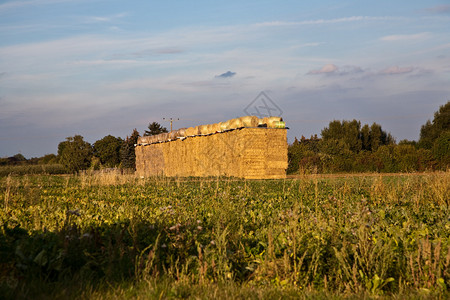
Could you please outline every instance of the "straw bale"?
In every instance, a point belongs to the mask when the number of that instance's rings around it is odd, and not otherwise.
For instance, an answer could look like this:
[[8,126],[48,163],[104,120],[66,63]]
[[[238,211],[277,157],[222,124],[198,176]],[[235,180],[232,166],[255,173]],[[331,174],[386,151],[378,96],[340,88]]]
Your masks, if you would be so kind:
[[234,129],[244,127],[243,122],[238,118],[230,120],[229,127],[229,129]]
[[229,129],[229,121],[225,121],[227,122],[221,122],[219,123],[220,129],[221,131],[225,131]]
[[221,129],[220,123],[213,123],[215,124],[211,124],[211,133],[216,133],[222,130]]
[[243,124],[244,127],[257,127],[259,123],[259,118],[255,116],[247,116],[239,118]]
[[209,134],[208,127],[208,125],[200,125],[199,127],[198,125],[199,134],[200,134],[204,135]]
[[162,133],[157,135],[157,140],[161,142],[167,141],[169,138],[169,133]]
[[150,143],[154,143],[158,142],[158,139],[156,135],[151,136],[149,137],[149,141]]
[[206,126],[207,134],[210,134],[215,133],[213,126],[214,128],[214,124],[207,124]]
[[179,137],[184,137],[186,136],[186,132],[187,128],[180,128],[178,129]]
[[191,127],[187,128],[185,132],[186,136],[194,136],[199,134],[198,131],[198,127]]
[[282,120],[282,118],[278,117],[270,117],[268,118],[267,119],[267,127],[272,128],[278,128],[277,126],[278,122],[281,122]]
[[147,136],[141,136],[143,137],[138,137],[137,143],[140,144],[148,143],[147,142]]
[[179,130],[175,130],[169,133],[169,139],[174,140],[181,136],[181,132]]

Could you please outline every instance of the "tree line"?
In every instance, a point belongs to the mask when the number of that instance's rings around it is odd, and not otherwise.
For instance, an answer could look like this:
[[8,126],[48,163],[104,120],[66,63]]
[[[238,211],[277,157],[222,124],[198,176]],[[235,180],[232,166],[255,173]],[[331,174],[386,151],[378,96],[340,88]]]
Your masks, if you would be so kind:
[[[136,161],[135,152],[135,148],[139,135],[138,129],[134,129],[130,136],[123,139],[109,135],[97,141],[92,145],[83,140],[83,136],[77,135],[73,137],[69,137],[58,145],[58,152],[59,162],[68,170],[72,172],[87,169],[114,168],[118,167],[124,169],[135,169]],[[148,130],[145,129],[144,136],[155,135],[160,133],[167,132],[167,129],[156,122],[148,124]]]
[[[321,132],[321,139],[316,134],[308,139],[303,136],[299,139],[295,138],[294,142],[288,146],[288,174],[303,173],[367,172],[407,172],[431,170],[448,170],[450,163],[450,101],[435,112],[433,121],[428,120],[420,129],[420,139],[416,141],[403,140],[397,143],[391,134],[384,131],[380,125],[376,123],[363,125],[357,120],[333,120]],[[135,169],[135,145],[140,134],[135,128],[131,134],[124,139],[108,135],[92,144],[86,142],[80,134],[67,138],[58,145],[57,155],[49,154],[39,158],[26,159],[22,154],[0,159],[0,165],[26,165],[41,164],[45,165],[60,164],[67,172],[72,173],[87,169],[114,168]],[[156,122],[149,124],[143,135],[147,136],[167,132],[167,129]]]
[[397,143],[390,133],[385,132],[380,125],[375,122],[371,125],[365,124],[361,126],[361,122],[356,120],[331,121],[328,126],[321,131],[321,139],[315,135],[308,139],[304,137],[295,140],[289,147],[288,152],[289,162],[288,173],[325,173],[348,172],[407,172],[433,170],[447,170],[450,165],[450,102],[446,103],[434,115],[433,121],[428,120],[421,128],[419,141],[413,141],[403,140]]
[[[82,170],[91,169],[95,170],[103,168],[112,168],[135,169],[135,145],[139,136],[137,129],[134,129],[131,134],[124,139],[110,135],[106,136],[92,144],[88,142],[80,135],[76,135],[72,137],[68,137],[63,141],[58,144],[57,154],[48,154],[42,157],[27,159],[20,153],[10,157],[4,158],[0,158],[0,166],[20,166],[43,165],[61,165],[62,168],[69,173],[74,173]],[[156,122],[148,124],[148,130],[145,130],[144,136],[157,134],[167,132],[167,129]],[[61,173],[61,169],[57,169],[57,173]]]

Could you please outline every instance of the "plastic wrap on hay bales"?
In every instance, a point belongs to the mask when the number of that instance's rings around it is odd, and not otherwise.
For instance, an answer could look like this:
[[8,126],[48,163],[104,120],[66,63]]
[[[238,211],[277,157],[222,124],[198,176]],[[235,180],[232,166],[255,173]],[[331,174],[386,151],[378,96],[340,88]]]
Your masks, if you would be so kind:
[[257,127],[259,123],[259,118],[255,116],[247,116],[239,118],[243,124],[243,127]]
[[181,136],[181,132],[180,134],[179,130],[173,130],[173,131],[169,133],[169,138],[170,140],[174,140]]
[[146,136],[142,136],[144,137],[138,137],[137,144],[143,144],[149,142],[146,140],[148,140]]
[[186,132],[187,128],[180,128],[179,130],[178,128],[179,136],[180,137],[184,137],[186,136]]
[[269,117],[267,120],[267,127],[272,128],[278,128],[277,126],[279,122],[282,122],[282,118],[280,117]]
[[157,136],[158,138],[156,139],[160,142],[164,142],[168,140],[169,138],[169,133],[160,133],[162,134],[158,134]]

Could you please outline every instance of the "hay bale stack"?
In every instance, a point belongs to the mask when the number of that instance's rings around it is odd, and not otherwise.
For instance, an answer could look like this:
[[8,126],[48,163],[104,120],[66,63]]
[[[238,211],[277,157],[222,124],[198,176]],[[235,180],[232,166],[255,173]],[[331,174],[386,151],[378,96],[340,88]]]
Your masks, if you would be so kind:
[[[286,129],[256,127],[263,122],[267,122],[269,126],[277,126],[276,122],[281,122],[280,118],[260,120],[256,117],[248,117],[230,120],[225,122],[188,128],[182,131],[175,131],[170,137],[190,136],[186,139],[176,139],[166,143],[159,143],[136,147],[136,163],[137,173],[141,176],[163,175],[168,176],[231,176],[250,179],[265,178],[285,178],[285,173],[287,166],[287,146]],[[168,133],[152,137],[156,140],[164,140],[169,137]],[[139,141],[152,141],[151,137],[139,138]],[[203,135],[194,134],[197,130]],[[227,130],[239,128],[241,130]]]

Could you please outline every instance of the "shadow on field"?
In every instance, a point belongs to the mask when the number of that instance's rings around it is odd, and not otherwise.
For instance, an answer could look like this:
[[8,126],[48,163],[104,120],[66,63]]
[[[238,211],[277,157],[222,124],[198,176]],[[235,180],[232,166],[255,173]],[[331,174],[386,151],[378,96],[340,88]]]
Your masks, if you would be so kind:
[[164,224],[153,224],[146,222],[135,222],[126,220],[113,224],[94,227],[83,231],[70,220],[75,217],[78,211],[69,211],[64,225],[60,230],[53,232],[47,231],[30,233],[17,226],[12,228],[4,223],[0,233],[0,294],[0,298],[36,298],[36,295],[58,295],[59,292],[77,294],[85,287],[94,288],[102,283],[125,282],[170,272],[175,273],[173,266],[186,260],[189,256],[198,255],[194,237],[184,234],[181,225],[167,228]]

